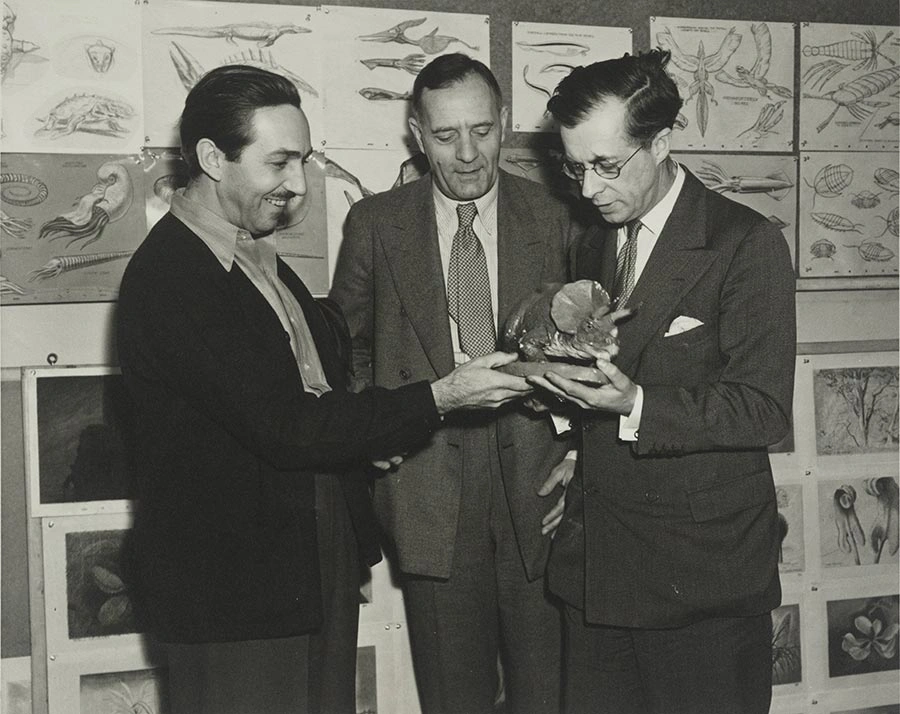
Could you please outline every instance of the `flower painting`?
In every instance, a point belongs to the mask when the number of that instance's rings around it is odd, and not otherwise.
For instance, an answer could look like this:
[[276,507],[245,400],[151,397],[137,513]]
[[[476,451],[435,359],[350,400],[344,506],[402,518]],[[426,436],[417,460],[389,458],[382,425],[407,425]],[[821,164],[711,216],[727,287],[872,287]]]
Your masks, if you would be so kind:
[[900,629],[900,596],[892,595],[827,602],[829,664],[829,676],[836,677],[900,669],[898,662],[898,633]]

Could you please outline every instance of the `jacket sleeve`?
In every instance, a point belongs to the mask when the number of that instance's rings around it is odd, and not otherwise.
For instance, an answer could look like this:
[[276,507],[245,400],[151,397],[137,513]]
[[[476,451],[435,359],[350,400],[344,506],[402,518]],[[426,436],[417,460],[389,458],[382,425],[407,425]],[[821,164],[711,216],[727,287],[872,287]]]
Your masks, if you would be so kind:
[[782,439],[790,427],[796,345],[795,308],[795,281],[787,246],[781,233],[764,220],[752,226],[743,237],[733,254],[719,291],[718,320],[718,368],[709,370],[706,380],[692,386],[678,386],[677,366],[673,366],[672,385],[643,385],[644,401],[638,440],[634,446],[637,454],[681,454],[702,451],[737,449],[761,449]]

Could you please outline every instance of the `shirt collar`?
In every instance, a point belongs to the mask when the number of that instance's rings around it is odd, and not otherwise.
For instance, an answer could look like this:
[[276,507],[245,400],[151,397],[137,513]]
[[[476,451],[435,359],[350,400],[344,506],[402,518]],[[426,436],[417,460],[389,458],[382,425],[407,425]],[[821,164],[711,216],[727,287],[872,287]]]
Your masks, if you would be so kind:
[[673,161],[675,168],[675,176],[672,184],[667,192],[659,202],[654,206],[640,219],[642,226],[658,237],[673,210],[674,206],[683,186],[685,178],[685,173],[681,165]]
[[255,245],[258,252],[258,258],[251,252],[258,263],[275,274],[277,271],[274,233],[254,240],[249,232],[232,224],[199,202],[186,196],[185,189],[181,188],[176,191],[172,197],[170,208],[171,213],[191,229],[208,247],[226,271],[231,271],[238,244]]
[[[492,226],[496,225],[497,200],[499,189],[499,176],[498,179],[486,194],[474,200],[478,213],[478,217],[487,230],[492,231]],[[458,220],[456,210],[458,205],[473,202],[471,201],[456,201],[444,195],[432,180],[433,196],[439,225],[442,217],[445,222],[452,224]],[[451,217],[453,223],[450,223]]]

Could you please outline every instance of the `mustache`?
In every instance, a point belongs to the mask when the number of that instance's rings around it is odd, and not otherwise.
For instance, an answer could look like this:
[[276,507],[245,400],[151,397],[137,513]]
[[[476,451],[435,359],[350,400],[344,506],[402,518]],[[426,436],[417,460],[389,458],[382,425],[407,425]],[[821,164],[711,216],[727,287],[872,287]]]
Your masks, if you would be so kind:
[[299,195],[292,192],[288,192],[284,193],[271,193],[266,195],[266,198],[270,198],[276,200],[289,200],[294,197]]

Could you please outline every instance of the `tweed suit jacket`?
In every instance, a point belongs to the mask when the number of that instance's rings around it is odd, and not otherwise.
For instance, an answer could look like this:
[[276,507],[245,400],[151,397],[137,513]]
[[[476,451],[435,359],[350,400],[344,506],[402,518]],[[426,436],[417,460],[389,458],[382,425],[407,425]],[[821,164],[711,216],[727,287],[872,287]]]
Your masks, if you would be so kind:
[[[354,347],[354,366],[359,383],[391,387],[422,379],[432,381],[449,373],[454,367],[445,283],[440,256],[430,174],[421,179],[356,203],[348,215],[344,239],[330,296],[340,305],[346,315]],[[556,437],[548,417],[518,406],[501,409],[499,415],[464,413],[450,415],[425,449],[409,455],[397,471],[375,480],[376,513],[398,555],[400,570],[410,574],[445,578],[450,576],[463,476],[461,446],[464,430],[497,420],[502,474],[517,540],[527,574],[532,579],[543,576],[550,540],[540,534],[540,521],[558,496],[539,498],[535,492],[572,445],[567,437]],[[498,321],[501,328],[507,316],[528,293],[549,282],[566,281],[567,250],[578,228],[569,216],[569,208],[539,185],[500,171],[498,201]]]
[[117,316],[118,354],[125,384],[134,406],[136,427],[132,446],[139,498],[132,537],[133,571],[130,589],[151,632],[169,642],[235,641],[296,635],[319,627],[322,617],[315,493],[315,474],[332,474],[340,480],[363,559],[371,563],[380,557],[368,487],[361,470],[371,459],[408,449],[424,441],[439,423],[430,388],[424,381],[391,393],[377,389],[358,394],[346,392],[348,359],[341,360],[340,334],[347,329],[339,315],[313,299],[300,279],[279,259],[278,274],[302,307],[332,391],[318,397],[304,391],[287,333],[266,300],[237,266],[227,272],[206,245],[178,219],[168,213],[156,224],[129,262],[121,286]]
[[[583,444],[580,467],[568,489],[565,515],[556,535],[548,571],[551,589],[572,604],[585,609],[587,622],[618,626],[656,628],[681,626],[705,617],[761,614],[779,605],[778,534],[775,494],[766,446],[780,440],[790,427],[795,347],[794,277],[787,246],[781,232],[758,213],[710,191],[688,171],[683,189],[630,299],[637,312],[618,326],[621,351],[614,362],[645,391],[637,442],[618,440],[618,416],[586,411],[582,422]],[[575,250],[575,278],[592,278],[611,286],[616,263],[616,229],[595,226]],[[680,315],[697,319],[703,325],[678,334],[665,334]]]

